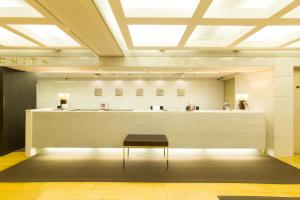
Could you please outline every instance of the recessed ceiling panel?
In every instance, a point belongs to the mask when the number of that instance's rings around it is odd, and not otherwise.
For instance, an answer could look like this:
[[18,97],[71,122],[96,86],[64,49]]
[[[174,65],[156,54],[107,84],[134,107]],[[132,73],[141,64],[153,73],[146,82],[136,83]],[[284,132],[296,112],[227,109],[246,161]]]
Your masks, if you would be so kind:
[[225,47],[229,45],[251,30],[254,26],[208,26],[204,25],[206,26],[197,26],[188,40],[185,46],[190,47]]
[[289,48],[300,48],[300,41],[296,42],[290,44],[285,47]]
[[133,44],[136,47],[172,47],[177,46],[186,28],[186,25],[128,25],[129,30]]
[[282,45],[300,37],[300,26],[279,26],[275,25],[277,26],[267,26],[254,34],[248,38],[238,45],[238,47],[278,47]]
[[270,17],[283,8],[294,1],[292,0],[213,0],[210,6],[206,12],[203,18],[268,18]]
[[8,25],[12,28],[26,35],[43,44],[46,46],[55,47],[76,47],[80,46],[79,44],[63,31],[61,29],[54,25]]
[[300,6],[297,7],[282,17],[283,18],[300,18]]
[[121,0],[121,2],[123,9],[125,17],[146,17],[153,18],[151,17],[164,18],[191,18],[200,1],[201,0]]
[[7,46],[23,47],[27,46],[29,47],[33,47],[37,46],[37,45],[31,42],[8,30],[2,27],[0,27],[0,45]]
[[44,17],[38,11],[31,7],[28,3],[23,0],[0,0],[0,17]]

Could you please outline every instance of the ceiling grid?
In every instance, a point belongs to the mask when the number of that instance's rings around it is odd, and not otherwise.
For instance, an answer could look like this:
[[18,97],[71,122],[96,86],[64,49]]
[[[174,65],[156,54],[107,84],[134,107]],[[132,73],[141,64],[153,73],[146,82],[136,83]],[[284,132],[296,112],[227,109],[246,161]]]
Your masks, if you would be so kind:
[[[184,50],[207,49],[217,49],[221,50],[230,49],[251,49],[266,50],[299,49],[300,45],[296,43],[300,40],[300,31],[295,30],[300,26],[300,0],[242,0],[238,1],[230,0],[188,0],[184,1],[174,0],[154,0],[150,1],[144,0],[109,0],[111,8],[114,12],[116,20],[127,44],[129,50]],[[178,32],[181,36],[178,43],[175,39],[173,45],[154,45],[150,43],[156,36],[157,41],[163,41],[165,36],[163,26],[170,27],[175,25],[180,26],[186,26],[185,30],[182,34]],[[250,39],[256,38],[264,40],[269,38],[257,38],[257,34],[262,35],[260,31],[266,31],[265,28],[272,30],[276,26],[286,26],[287,30],[283,29],[278,31],[282,38],[278,37],[274,45],[276,46],[271,46],[260,41],[255,41],[254,44],[244,45],[243,43]],[[147,27],[153,28],[152,32],[147,37],[130,30],[132,26],[138,26],[147,32]],[[144,45],[134,44],[134,40],[145,40]],[[102,0],[96,0],[101,7]],[[289,28],[291,33],[284,34]],[[194,37],[193,42],[189,42],[192,38],[190,37]],[[275,33],[269,32],[270,36]],[[221,39],[227,37],[226,41]],[[157,27],[157,34],[154,34]],[[189,45],[195,43],[199,45]],[[240,30],[236,29],[239,25]],[[291,29],[295,29],[294,33]],[[143,34],[143,30],[139,31]],[[160,33],[161,38],[158,38]],[[196,41],[197,37],[199,41]]]

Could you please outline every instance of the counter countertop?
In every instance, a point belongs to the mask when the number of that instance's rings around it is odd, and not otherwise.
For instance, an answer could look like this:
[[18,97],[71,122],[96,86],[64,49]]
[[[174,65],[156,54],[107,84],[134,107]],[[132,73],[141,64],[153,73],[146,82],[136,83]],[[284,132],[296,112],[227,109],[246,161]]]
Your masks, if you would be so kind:
[[129,110],[123,109],[125,110],[117,109],[114,110],[114,109],[107,111],[103,110],[91,109],[75,109],[61,110],[50,108],[47,108],[43,109],[37,109],[25,110],[28,112],[64,112],[62,113],[68,112],[72,112],[70,113],[77,112],[95,112],[102,113],[121,112],[139,112],[146,113],[144,112],[153,113],[171,113],[169,112],[176,113],[262,113],[264,112],[249,110],[233,110],[229,111],[221,110],[197,110],[193,111],[177,110],[160,111],[144,110],[140,110],[142,109],[137,110],[133,109],[134,110],[127,109]]

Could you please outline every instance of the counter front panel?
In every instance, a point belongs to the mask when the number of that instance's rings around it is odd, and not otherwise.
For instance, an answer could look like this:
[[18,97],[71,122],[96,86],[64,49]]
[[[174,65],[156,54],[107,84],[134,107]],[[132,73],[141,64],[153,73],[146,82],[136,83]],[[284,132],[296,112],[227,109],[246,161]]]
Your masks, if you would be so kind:
[[32,111],[27,111],[27,115],[26,148],[27,152],[30,152],[32,148],[39,149],[53,147],[59,147],[102,148],[118,148],[122,147],[122,143],[127,134],[165,134],[169,141],[170,148],[250,148],[265,149],[265,117],[263,113],[251,112],[228,112],[218,111],[196,112],[98,112],[68,111],[64,112],[38,111]]

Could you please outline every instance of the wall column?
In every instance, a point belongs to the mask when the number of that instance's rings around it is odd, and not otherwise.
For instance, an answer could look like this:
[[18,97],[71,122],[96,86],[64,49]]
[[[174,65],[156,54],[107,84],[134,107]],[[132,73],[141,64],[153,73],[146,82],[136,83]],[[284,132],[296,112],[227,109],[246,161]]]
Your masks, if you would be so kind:
[[293,156],[294,152],[294,130],[293,125],[294,121],[293,114],[294,116],[293,91],[293,86],[294,66],[300,66],[300,59],[295,57],[279,57],[275,58],[273,79],[274,77],[274,132],[273,136],[268,136],[269,141],[273,141],[269,144],[273,150],[273,155],[278,157],[279,156]]

